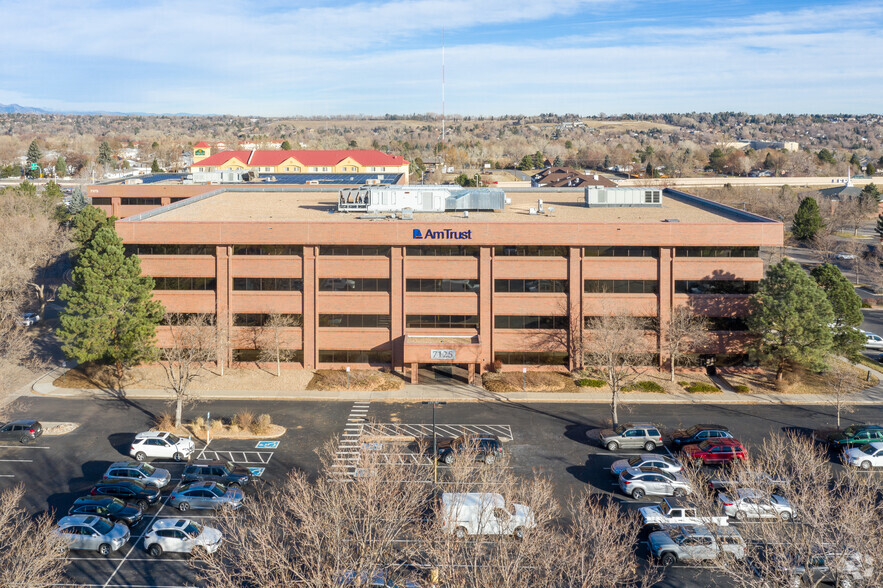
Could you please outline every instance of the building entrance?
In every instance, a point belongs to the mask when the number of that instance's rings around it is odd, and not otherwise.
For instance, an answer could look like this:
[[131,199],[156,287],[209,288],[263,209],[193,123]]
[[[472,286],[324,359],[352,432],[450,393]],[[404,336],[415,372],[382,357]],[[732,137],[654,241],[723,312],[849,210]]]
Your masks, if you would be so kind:
[[461,364],[419,364],[418,375],[420,383],[450,384],[455,383],[468,383],[468,370],[466,366]]

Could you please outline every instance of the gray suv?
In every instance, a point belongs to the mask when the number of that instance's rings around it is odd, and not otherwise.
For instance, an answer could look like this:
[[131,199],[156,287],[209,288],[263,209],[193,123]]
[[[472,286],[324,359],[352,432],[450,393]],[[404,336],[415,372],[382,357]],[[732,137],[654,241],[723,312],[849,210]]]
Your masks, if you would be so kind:
[[646,423],[628,423],[615,426],[613,429],[603,429],[600,433],[600,444],[609,450],[614,451],[620,448],[642,448],[647,451],[652,451],[657,447],[663,445],[662,436],[657,425]]
[[699,525],[672,526],[663,530],[652,532],[649,537],[649,541],[651,553],[665,566],[670,566],[678,562],[698,562],[715,559],[721,555],[725,555],[742,560],[745,556],[745,544],[738,531],[735,527],[716,527],[713,532],[707,527]]
[[122,461],[113,463],[108,469],[102,477],[103,481],[114,480],[112,479],[136,480],[146,485],[153,486],[157,488],[163,488],[170,482],[171,476],[168,470],[161,468],[157,468],[149,464],[140,462],[133,461],[127,462]]
[[657,468],[641,467],[643,468],[629,468],[621,472],[619,476],[619,485],[623,493],[635,499],[642,499],[645,495],[660,496],[672,496],[683,497],[692,492],[692,488],[683,474],[679,472],[666,472]]
[[182,477],[182,482],[186,483],[195,481],[208,482],[217,482],[221,484],[235,486],[243,486],[248,484],[250,480],[250,470],[243,466],[237,465],[225,460],[198,460],[192,462],[185,467]]
[[70,549],[94,550],[101,554],[106,556],[112,551],[116,551],[126,543],[131,535],[129,529],[124,523],[115,523],[100,517],[89,515],[70,515],[62,518],[59,522],[56,532],[66,540]]
[[38,421],[31,419],[23,419],[0,424],[0,442],[16,441],[22,444],[26,444],[37,439],[43,432],[42,426]]

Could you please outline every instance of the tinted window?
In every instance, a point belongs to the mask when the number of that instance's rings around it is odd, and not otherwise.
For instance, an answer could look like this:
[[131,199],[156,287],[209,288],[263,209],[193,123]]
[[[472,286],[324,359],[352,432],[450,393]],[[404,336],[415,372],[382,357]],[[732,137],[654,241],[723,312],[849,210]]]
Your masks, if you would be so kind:
[[113,524],[105,519],[98,519],[92,526],[94,530],[100,534],[105,535],[110,532],[113,528]]

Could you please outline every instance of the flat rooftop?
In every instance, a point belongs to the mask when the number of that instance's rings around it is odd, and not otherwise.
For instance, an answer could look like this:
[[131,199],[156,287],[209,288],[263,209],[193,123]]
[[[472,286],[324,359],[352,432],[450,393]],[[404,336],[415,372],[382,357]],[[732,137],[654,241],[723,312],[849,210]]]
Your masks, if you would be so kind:
[[[459,223],[509,223],[513,222],[538,223],[623,223],[660,222],[669,218],[685,223],[774,222],[767,219],[683,193],[667,190],[663,194],[661,207],[585,207],[583,189],[511,189],[505,191],[511,202],[504,210],[472,212],[465,219],[462,211],[439,213],[414,213],[414,218],[423,221],[455,221]],[[153,222],[354,222],[369,222],[392,214],[337,213],[338,191],[301,189],[259,190],[221,188],[212,192],[128,218],[120,222],[137,222],[144,219]],[[552,214],[530,215],[529,208],[536,208],[538,199],[543,199],[545,210],[554,209]]]

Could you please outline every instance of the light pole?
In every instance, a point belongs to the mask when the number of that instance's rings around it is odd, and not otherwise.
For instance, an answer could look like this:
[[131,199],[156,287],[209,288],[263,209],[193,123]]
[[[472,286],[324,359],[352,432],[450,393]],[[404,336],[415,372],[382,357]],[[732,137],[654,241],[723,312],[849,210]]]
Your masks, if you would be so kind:
[[433,474],[433,482],[437,487],[437,466],[438,462],[437,447],[436,416],[436,407],[445,405],[447,403],[443,401],[423,401],[422,405],[430,405],[432,408],[432,421],[433,443],[433,461],[434,465]]
[[523,392],[526,392],[526,377],[527,369],[526,367],[522,369],[523,375]]

